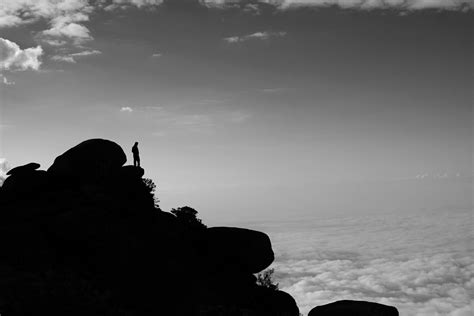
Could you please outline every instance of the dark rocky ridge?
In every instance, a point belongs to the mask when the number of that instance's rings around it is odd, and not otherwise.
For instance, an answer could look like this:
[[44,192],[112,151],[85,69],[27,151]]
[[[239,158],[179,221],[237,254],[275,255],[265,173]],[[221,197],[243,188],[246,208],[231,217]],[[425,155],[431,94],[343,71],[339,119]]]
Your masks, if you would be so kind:
[[108,140],[92,139],[75,146],[58,157],[47,171],[39,170],[40,165],[32,163],[12,169],[0,190],[0,315],[221,315],[299,316],[299,311],[294,300],[289,294],[257,285],[254,274],[268,267],[275,260],[270,240],[265,233],[234,227],[219,227],[191,226],[179,221],[175,215],[160,210],[155,201],[151,186],[143,179],[144,169],[132,166],[124,166],[127,157],[120,146]]

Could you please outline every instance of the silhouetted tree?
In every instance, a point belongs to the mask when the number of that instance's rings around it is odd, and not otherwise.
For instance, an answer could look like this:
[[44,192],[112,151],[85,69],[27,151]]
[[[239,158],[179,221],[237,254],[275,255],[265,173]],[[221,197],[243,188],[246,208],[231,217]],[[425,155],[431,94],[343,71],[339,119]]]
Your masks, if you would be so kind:
[[199,213],[194,209],[188,206],[184,206],[175,209],[174,207],[171,211],[172,215],[173,213],[177,218],[177,219],[186,225],[193,228],[206,228],[207,226],[202,223],[201,219],[197,218],[197,216],[195,216]]
[[274,269],[272,268],[270,269],[265,270],[262,272],[257,274],[257,285],[265,287],[274,290],[278,290],[279,288],[279,283],[274,283],[273,279]]
[[152,179],[146,178],[141,179],[148,190],[148,192],[153,199],[154,201],[155,208],[160,209],[159,206],[159,199],[155,196],[156,186]]

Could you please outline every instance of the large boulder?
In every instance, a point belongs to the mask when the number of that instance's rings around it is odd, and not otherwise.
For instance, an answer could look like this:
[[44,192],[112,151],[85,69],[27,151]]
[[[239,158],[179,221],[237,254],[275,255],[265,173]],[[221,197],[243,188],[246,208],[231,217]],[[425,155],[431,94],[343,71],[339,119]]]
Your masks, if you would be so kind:
[[274,255],[269,237],[265,233],[248,229],[229,227],[213,227],[206,230],[204,243],[208,254],[216,269],[227,271],[228,268],[236,268],[243,272],[253,273],[257,273],[268,267],[274,261]]
[[398,310],[394,307],[372,302],[362,301],[345,300],[341,300],[328,304],[320,306],[315,307],[309,312],[308,316],[399,316]]
[[7,175],[15,175],[29,173],[36,170],[40,167],[40,164],[33,162],[20,166],[16,167],[12,169],[7,172]]
[[83,142],[70,149],[55,159],[53,165],[48,169],[48,173],[54,177],[69,178],[73,178],[92,181],[102,179],[119,170],[126,161],[126,156],[122,148],[114,142],[103,139],[91,139]]

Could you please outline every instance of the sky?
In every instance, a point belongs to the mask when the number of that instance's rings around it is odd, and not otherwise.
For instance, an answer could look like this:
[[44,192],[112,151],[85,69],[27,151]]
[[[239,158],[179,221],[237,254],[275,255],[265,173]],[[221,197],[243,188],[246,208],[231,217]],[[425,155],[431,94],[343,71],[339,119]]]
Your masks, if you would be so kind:
[[47,168],[59,154],[82,141],[91,138],[106,138],[121,144],[131,161],[131,146],[138,140],[146,176],[155,180],[163,210],[185,205],[196,208],[205,221],[220,223],[228,221],[287,217],[329,212],[380,209],[380,197],[389,196],[394,200],[384,203],[383,208],[391,209],[419,183],[437,206],[459,200],[467,206],[472,203],[461,189],[439,196],[435,183],[446,178],[466,183],[465,178],[472,178],[473,0],[370,0],[192,1],[125,0],[101,1],[73,0],[4,0],[0,6],[0,159],[11,167],[34,161]]

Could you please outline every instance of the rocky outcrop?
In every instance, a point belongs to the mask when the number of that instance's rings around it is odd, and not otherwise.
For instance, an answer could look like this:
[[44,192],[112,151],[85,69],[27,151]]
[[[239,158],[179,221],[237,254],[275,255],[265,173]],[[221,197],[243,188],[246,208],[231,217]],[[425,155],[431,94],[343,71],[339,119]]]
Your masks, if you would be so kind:
[[307,316],[397,316],[399,315],[398,311],[395,307],[371,302],[362,301],[342,300],[325,305],[314,307]]
[[132,165],[126,165],[128,166],[123,166],[118,173],[118,175],[124,179],[133,179],[131,178],[138,179],[136,178],[140,179],[143,177],[145,172],[143,168],[134,166]]
[[95,182],[104,178],[112,174],[125,164],[126,160],[126,155],[120,146],[112,141],[101,139],[91,139],[83,142],[65,152],[56,158],[52,166],[48,169],[48,173],[53,176],[62,177],[72,177],[91,182]]
[[16,167],[10,170],[5,174],[9,175],[15,175],[29,173],[39,168],[40,166],[40,164],[33,162],[20,166]]
[[40,165],[30,164],[12,169],[0,191],[0,238],[2,245],[0,253],[0,313],[7,315],[184,315],[220,315],[299,316],[298,309],[290,294],[257,285],[254,274],[269,266],[274,258],[270,240],[265,233],[240,228],[193,226],[186,225],[171,213],[163,212],[156,206],[150,182],[143,179],[144,169],[125,165],[126,157],[119,145],[108,140],[92,139],[77,145],[58,157],[47,171],[37,170]]

